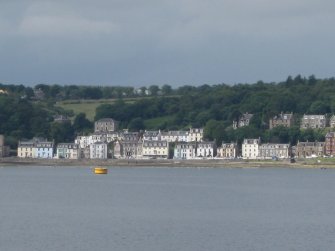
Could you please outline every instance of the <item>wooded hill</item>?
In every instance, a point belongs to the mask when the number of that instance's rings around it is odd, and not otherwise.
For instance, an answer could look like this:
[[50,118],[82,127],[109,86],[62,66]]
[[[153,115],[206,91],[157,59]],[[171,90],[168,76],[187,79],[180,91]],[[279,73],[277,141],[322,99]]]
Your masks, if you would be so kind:
[[[236,141],[240,142],[245,138],[261,137],[264,142],[282,142],[294,144],[299,140],[304,141],[324,140],[325,131],[307,129],[299,130],[299,122],[293,128],[286,128],[280,127],[269,130],[269,119],[281,112],[294,113],[297,122],[303,114],[325,114],[329,115],[335,113],[335,78],[317,79],[313,76],[306,78],[299,75],[293,78],[289,76],[286,81],[275,83],[265,83],[261,81],[253,84],[245,84],[229,85],[225,84],[194,86],[184,86],[174,89],[170,85],[144,87],[137,89],[130,87],[63,86],[55,85],[38,85],[33,88],[29,87],[12,85],[0,85],[0,90],[5,91],[0,96],[0,134],[5,134],[8,143],[14,147],[18,139],[41,136],[61,142],[68,142],[73,140],[75,135],[90,132],[93,128],[92,122],[87,119],[85,113],[77,113],[55,104],[61,102],[76,103],[88,106],[90,102],[86,102],[81,100],[97,100],[114,98],[111,102],[103,102],[96,106],[94,121],[107,116],[119,121],[121,127],[134,131],[145,129],[177,130],[192,127],[204,127],[206,139],[215,140],[219,144],[223,141]],[[246,112],[254,114],[250,126],[232,130],[232,122]],[[53,116],[61,114],[69,116],[73,122],[61,123],[53,123]]]

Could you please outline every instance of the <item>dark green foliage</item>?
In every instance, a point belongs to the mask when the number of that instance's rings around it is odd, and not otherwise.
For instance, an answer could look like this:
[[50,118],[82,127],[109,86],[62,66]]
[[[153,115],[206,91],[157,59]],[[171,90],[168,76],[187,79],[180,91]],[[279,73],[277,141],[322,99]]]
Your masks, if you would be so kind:
[[[140,92],[131,87],[107,86],[103,87],[91,86],[65,86],[40,84],[33,88],[20,85],[6,85],[0,84],[0,89],[7,91],[8,95],[0,95],[0,134],[5,134],[13,143],[14,139],[29,138],[36,136],[42,136],[59,141],[70,141],[76,133],[88,133],[93,127],[82,113],[74,119],[74,124],[52,124],[52,116],[56,114],[74,115],[55,107],[55,101],[71,99],[101,99],[118,98],[114,104],[101,104],[96,110],[95,120],[108,117],[120,121],[120,128],[128,128],[132,130],[145,129],[183,129],[191,127],[204,127],[206,137],[211,140],[228,142],[232,141],[241,143],[244,138],[261,138],[263,142],[289,142],[294,145],[298,140],[305,141],[324,140],[325,131],[309,130],[299,130],[299,123],[302,114],[328,114],[335,113],[335,78],[318,79],[313,76],[306,78],[299,75],[295,77],[289,76],[286,81],[278,83],[265,83],[261,81],[254,84],[248,84],[226,85],[226,84],[194,86],[186,85],[173,90],[168,84],[162,86],[152,85],[148,88],[142,87]],[[281,112],[294,113],[297,119],[294,127],[290,128],[279,127],[269,130],[269,119]],[[233,120],[237,120],[245,112],[254,114],[250,126],[233,130],[232,125]],[[153,121],[157,118],[165,118],[162,122],[158,119],[156,124],[150,123],[150,127],[144,128],[146,121]],[[35,97],[34,90],[40,89],[43,93],[42,97]],[[129,97],[142,97],[126,103],[122,100]],[[152,94],[145,93],[148,89]]]
[[0,95],[0,134],[4,134],[16,138],[30,138],[36,135],[41,136],[48,136],[49,124],[52,119],[51,115],[47,111],[25,99],[20,99],[9,96]]
[[162,93],[162,95],[171,95],[173,92],[172,87],[169,85],[163,85],[161,89]]
[[[253,85],[241,84],[231,86],[223,84],[214,86],[204,85],[198,87],[190,86],[182,86],[173,92],[179,96],[168,98],[163,96],[152,99],[143,99],[131,104],[102,105],[98,107],[96,119],[104,117],[111,117],[128,124],[133,118],[152,119],[158,117],[170,116],[171,120],[164,122],[160,129],[196,127],[205,127],[206,138],[221,141],[236,141],[241,142],[244,138],[261,137],[263,141],[272,142],[289,142],[294,144],[299,140],[308,140],[322,139],[319,134],[313,134],[300,131],[299,127],[300,119],[303,114],[329,114],[335,111],[335,79],[329,79],[319,80],[312,76],[307,79],[299,75],[293,78],[289,77],[285,82],[277,83],[265,83],[260,81]],[[296,118],[295,127],[291,128],[277,128],[269,130],[269,119],[281,112],[294,113]],[[249,127],[233,130],[229,129],[233,121],[238,119],[245,112],[254,114]],[[163,89],[169,90],[169,86]],[[221,126],[216,127],[216,123]]]
[[60,143],[69,142],[73,142],[74,140],[74,132],[73,127],[72,127],[70,122],[59,123],[55,122],[51,124],[50,135],[50,137],[54,140],[56,144]]
[[221,121],[213,120],[209,120],[206,124],[204,132],[204,137],[210,140],[214,140],[219,144],[224,141],[228,138],[227,133],[225,129],[226,128],[225,124]]
[[93,123],[87,119],[85,114],[83,113],[79,113],[75,118],[73,124],[73,128],[77,134],[87,134],[87,133],[92,131],[93,125]]
[[155,85],[151,85],[149,88],[149,90],[151,94],[151,95],[156,96],[158,93],[160,89],[159,86]]
[[138,117],[139,118],[135,118],[131,120],[128,126],[129,131],[134,132],[139,131],[145,129],[144,123],[143,119]]

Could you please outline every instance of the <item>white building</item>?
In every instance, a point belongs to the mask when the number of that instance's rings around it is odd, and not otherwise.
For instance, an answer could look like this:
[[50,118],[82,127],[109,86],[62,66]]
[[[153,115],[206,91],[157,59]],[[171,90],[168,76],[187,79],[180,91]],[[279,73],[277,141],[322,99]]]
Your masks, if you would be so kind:
[[121,143],[122,147],[122,151],[121,151],[123,159],[124,158],[131,158],[135,159],[142,158],[143,150],[143,144],[142,140],[137,140],[139,141],[122,141]]
[[285,158],[286,159],[290,157],[291,153],[289,144],[276,144],[266,143],[268,144],[263,144],[259,146],[259,158],[266,159],[270,159],[277,158],[281,159]]
[[203,140],[203,132],[204,132],[203,128],[190,128],[189,134],[188,136],[188,140],[186,141],[191,142],[199,142]]
[[143,135],[143,140],[148,141],[160,141],[161,139],[161,134],[160,130],[156,131],[148,131],[146,130]]
[[90,159],[107,159],[108,155],[108,147],[107,143],[103,142],[98,142],[94,143],[89,146],[90,152]]
[[120,133],[118,138],[119,140],[128,141],[138,141],[141,137],[141,136],[139,132],[130,132],[127,131]]
[[201,141],[203,142],[197,142],[197,146],[196,153],[197,157],[210,158],[214,157],[216,154],[216,146],[214,142],[205,142]]
[[90,145],[95,143],[98,142],[104,142],[109,143],[115,141],[119,138],[119,134],[117,132],[105,133],[101,132],[97,132],[87,136],[77,136],[75,140],[75,143],[78,144],[81,149],[83,149],[90,146]]
[[92,137],[88,136],[77,136],[75,140],[75,144],[78,144],[79,146],[79,148],[83,149],[87,147],[91,144],[92,144]]
[[56,150],[57,158],[70,159],[79,159],[80,157],[80,152],[79,145],[74,143],[59,143],[57,146],[57,152]]
[[119,134],[117,132],[101,133],[102,132],[94,133],[90,135],[90,141],[93,143],[100,142],[104,142],[109,143],[114,141],[118,139],[119,138]]
[[38,158],[48,159],[53,158],[54,148],[54,142],[43,141],[41,142],[37,142],[35,145],[36,150],[35,151],[35,157]]
[[260,139],[244,139],[242,146],[242,158],[245,159],[257,159],[259,155],[259,151]]
[[196,142],[177,142],[174,149],[174,159],[194,159],[196,156]]
[[18,148],[18,157],[23,158],[53,158],[54,148],[54,142],[47,141],[46,139],[40,138],[33,138],[32,140],[26,141],[19,141]]
[[237,120],[239,121],[233,121],[233,129],[235,129],[246,126],[249,126],[251,120],[253,116],[253,114],[245,113]]
[[143,150],[142,148],[143,157],[148,158],[168,158],[169,152],[169,142],[165,141],[164,141],[144,140],[143,143]]
[[169,131],[167,132],[161,132],[161,140],[165,140],[169,142],[186,142],[188,141],[189,133],[188,131]]

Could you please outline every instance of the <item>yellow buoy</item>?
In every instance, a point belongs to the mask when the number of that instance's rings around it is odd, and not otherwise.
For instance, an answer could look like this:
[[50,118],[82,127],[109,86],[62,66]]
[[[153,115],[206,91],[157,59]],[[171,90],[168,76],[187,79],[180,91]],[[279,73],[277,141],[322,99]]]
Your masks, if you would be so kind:
[[107,174],[108,173],[108,169],[107,168],[99,167],[95,167],[94,169],[94,173],[97,174]]

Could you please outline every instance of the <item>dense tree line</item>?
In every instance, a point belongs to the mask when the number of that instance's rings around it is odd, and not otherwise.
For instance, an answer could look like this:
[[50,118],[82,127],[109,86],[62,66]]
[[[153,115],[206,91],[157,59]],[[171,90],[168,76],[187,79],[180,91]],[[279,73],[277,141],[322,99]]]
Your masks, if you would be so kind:
[[[68,142],[73,140],[76,134],[86,134],[92,131],[94,125],[86,119],[85,114],[79,114],[72,118],[72,122],[56,123],[53,119],[54,115],[64,114],[74,116],[71,112],[60,109],[54,105],[57,100],[117,98],[117,102],[110,104],[103,104],[97,107],[95,120],[106,117],[110,117],[120,121],[121,128],[127,128],[133,131],[144,129],[154,129],[169,130],[186,129],[190,127],[204,127],[206,137],[211,140],[216,140],[219,145],[223,141],[229,142],[234,141],[240,142],[247,137],[261,137],[264,142],[290,142],[294,145],[298,140],[305,141],[323,140],[325,131],[315,130],[299,130],[299,120],[303,114],[335,114],[335,78],[318,79],[313,76],[306,78],[299,75],[295,77],[288,77],[286,81],[275,83],[265,83],[261,81],[254,84],[245,84],[229,85],[225,84],[194,86],[183,86],[174,89],[168,85],[160,86],[154,85],[137,89],[130,87],[78,86],[72,85],[66,86],[41,84],[34,87],[26,87],[22,85],[6,85],[0,84],[0,90],[5,90],[8,94],[0,94],[0,134],[5,134],[8,142],[14,147],[17,140],[37,136],[41,136],[53,139],[57,142]],[[291,128],[280,127],[269,130],[269,119],[281,112],[295,113],[297,124]],[[233,130],[232,122],[246,112],[254,114],[250,126]],[[145,98],[136,99],[132,102],[125,102],[123,97],[138,97],[145,96]],[[40,90],[44,96],[36,98],[36,90]],[[155,120],[155,124],[146,125],[149,120]]]
[[[143,99],[133,103],[125,103],[121,100],[113,105],[105,104],[97,107],[96,118],[111,117],[122,122],[121,126],[125,128],[129,125],[140,124],[143,128],[143,124],[139,123],[139,119],[145,120],[160,117],[169,117],[161,123],[157,123],[155,127],[146,129],[181,129],[191,127],[205,127],[206,137],[221,143],[221,141],[236,141],[240,142],[247,137],[261,137],[264,142],[290,142],[294,145],[298,140],[305,141],[324,140],[325,131],[320,130],[299,130],[299,122],[303,114],[328,114],[335,113],[335,79],[316,79],[313,75],[306,79],[299,75],[294,78],[288,77],[286,81],[278,83],[265,83],[260,81],[254,84],[247,84],[229,85],[223,84],[211,86],[203,85],[198,87],[190,86],[183,86],[173,91],[179,96],[169,97],[158,97],[151,99]],[[294,113],[296,118],[296,125],[291,128],[279,127],[269,131],[269,119],[281,112]],[[250,126],[233,130],[232,125],[233,120],[237,120],[245,112],[254,114]]]
[[[173,95],[175,92],[170,85],[164,85],[160,87],[156,85],[152,85],[148,87],[135,88],[133,87],[111,86],[91,86],[65,85],[63,86],[55,84],[54,85],[40,84],[33,87],[28,87],[21,85],[8,85],[0,84],[0,90],[5,90],[12,95],[14,95],[34,100],[34,99],[51,100],[66,100],[89,99],[101,99],[124,98],[148,96],[156,96]],[[35,93],[37,90],[44,95],[41,96],[36,96]]]
[[54,115],[64,112],[58,108],[54,107],[52,103],[31,102],[30,100],[8,95],[0,95],[0,134],[4,134],[6,137],[6,143],[15,149],[19,140],[26,139],[30,139],[34,137],[42,137],[55,140],[56,143],[61,142],[69,142],[73,141],[76,133],[82,133],[92,130],[93,123],[87,120],[84,114],[78,114],[75,118],[73,124],[69,121],[60,123],[54,121]]

